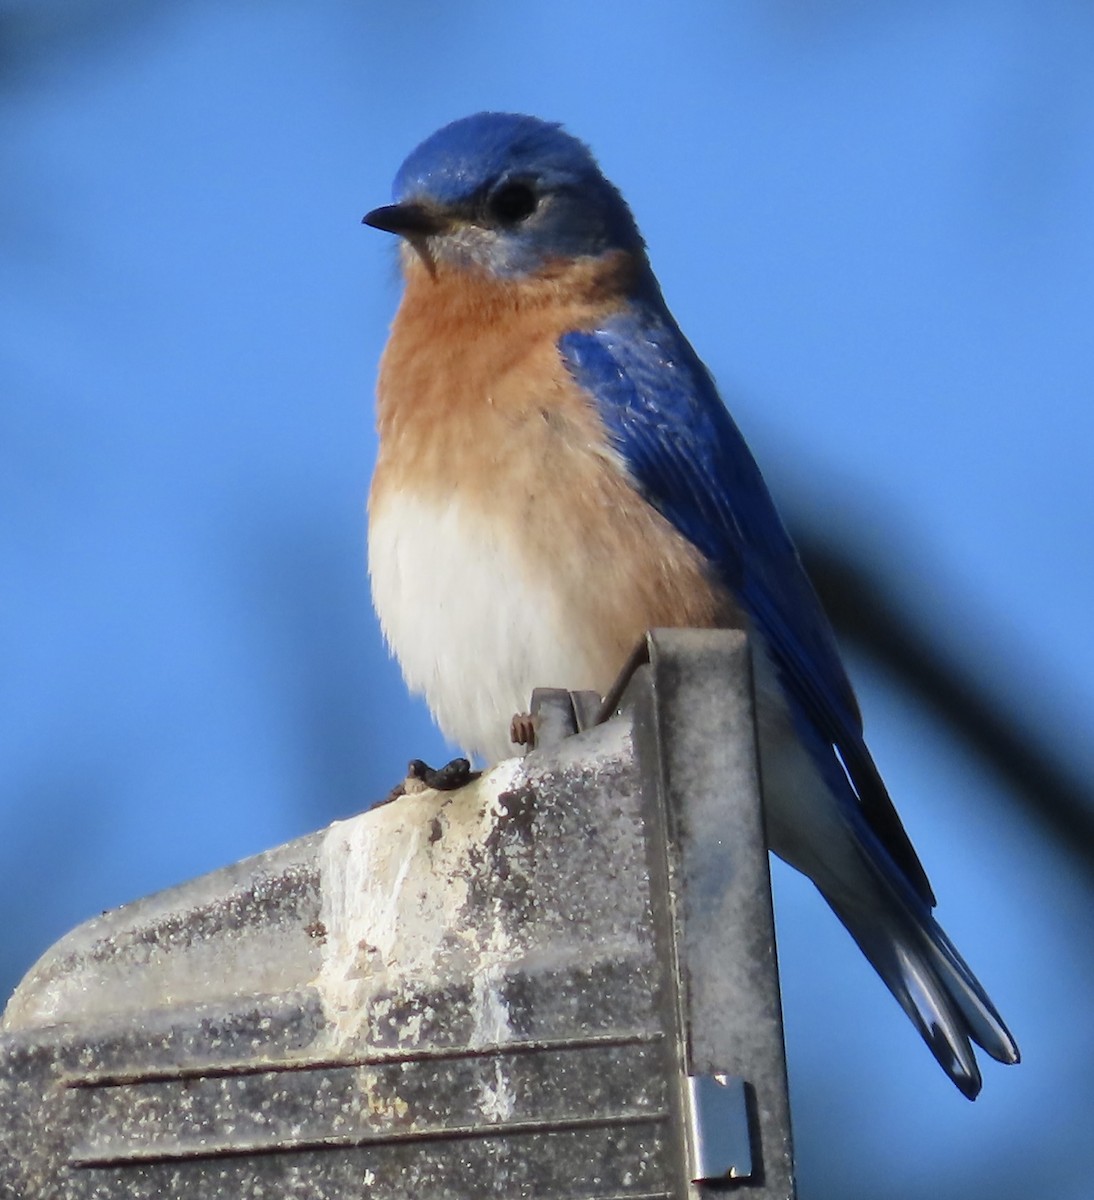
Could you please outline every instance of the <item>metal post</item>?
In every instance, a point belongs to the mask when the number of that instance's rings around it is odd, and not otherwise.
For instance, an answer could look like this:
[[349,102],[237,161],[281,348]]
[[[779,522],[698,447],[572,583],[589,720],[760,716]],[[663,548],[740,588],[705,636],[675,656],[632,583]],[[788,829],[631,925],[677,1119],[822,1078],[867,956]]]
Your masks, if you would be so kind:
[[768,880],[757,785],[747,644],[740,634],[664,631],[653,634],[596,725],[589,695],[547,692],[536,698],[540,745],[530,755],[501,764],[458,793],[422,792],[86,923],[50,950],[15,991],[0,1027],[0,1195],[26,1200],[261,1196],[386,1200],[497,1196],[576,1200],[685,1200],[728,1186],[763,1200],[793,1197],[788,1116]]
[[749,1196],[780,1200],[794,1195],[791,1132],[768,857],[764,833],[752,713],[751,662],[746,640],[717,631],[661,630],[648,635],[648,678],[636,703],[637,744],[645,778],[660,777],[659,811],[667,822],[665,836],[652,844],[665,846],[675,947],[677,998],[687,1084],[686,1101],[694,1177],[708,1184],[727,1177],[740,1179]]

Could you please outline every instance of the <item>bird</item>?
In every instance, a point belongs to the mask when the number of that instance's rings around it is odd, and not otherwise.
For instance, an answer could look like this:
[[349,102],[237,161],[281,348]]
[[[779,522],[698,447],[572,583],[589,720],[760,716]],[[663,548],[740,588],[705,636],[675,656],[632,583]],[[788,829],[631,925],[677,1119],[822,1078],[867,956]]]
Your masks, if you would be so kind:
[[368,570],[378,620],[410,690],[423,695],[446,738],[486,762],[512,755],[508,726],[536,686],[606,692],[646,630],[659,627],[736,628],[748,633],[753,662],[758,747],[768,841],[773,852],[810,878],[895,997],[951,1081],[971,1100],[982,1088],[973,1042],[1002,1064],[1019,1062],[1019,1048],[985,991],[933,916],[935,895],[864,740],[862,716],[825,614],[749,449],[705,367],[668,310],[631,210],[587,146],[558,124],[523,114],[484,111],[449,123],[416,146],[396,172],[391,203],[372,209],[363,223],[399,237],[403,292],[380,363],[376,392],[377,457],[369,495]]

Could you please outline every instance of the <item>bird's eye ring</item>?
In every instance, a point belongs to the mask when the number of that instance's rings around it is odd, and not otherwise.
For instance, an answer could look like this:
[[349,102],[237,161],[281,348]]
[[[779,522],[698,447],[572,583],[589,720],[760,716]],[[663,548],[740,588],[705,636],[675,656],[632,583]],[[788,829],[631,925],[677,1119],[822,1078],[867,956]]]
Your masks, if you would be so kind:
[[530,216],[538,208],[539,198],[531,186],[523,182],[515,181],[503,185],[497,189],[488,197],[487,204],[488,212],[493,219],[502,224],[516,224]]

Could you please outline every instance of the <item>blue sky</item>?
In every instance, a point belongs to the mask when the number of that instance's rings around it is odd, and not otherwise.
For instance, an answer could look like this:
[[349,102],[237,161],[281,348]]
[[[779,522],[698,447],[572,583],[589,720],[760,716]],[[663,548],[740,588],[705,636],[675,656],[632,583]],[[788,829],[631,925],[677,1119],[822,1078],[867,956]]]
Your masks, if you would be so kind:
[[[371,403],[374,369],[399,292],[390,240],[359,226],[412,146],[444,121],[487,107],[557,118],[590,143],[634,207],[671,307],[714,373],[780,498],[809,526],[858,544],[951,650],[1086,779],[1094,770],[1091,394],[1094,389],[1094,14],[1079,2],[575,4],[221,3],[2,5],[21,35],[0,79],[0,128],[7,185],[0,194],[0,342],[6,382],[0,408],[0,704],[0,981],[6,991],[50,942],[86,916],[312,830],[385,794],[411,755],[442,759],[446,749],[387,658],[370,605],[364,565],[364,501],[374,450]],[[1032,1176],[1056,1200],[1086,1197],[1094,1161],[1083,1113],[1090,1113],[1092,956],[1088,879],[1027,820],[999,781],[871,664],[852,660],[873,749],[940,896],[942,921],[988,985],[1026,1052],[1020,1069],[987,1069],[983,1098],[970,1106],[951,1089],[842,930],[806,884],[778,870],[778,916],[803,1200],[860,1195],[933,1196],[1025,1196]]]

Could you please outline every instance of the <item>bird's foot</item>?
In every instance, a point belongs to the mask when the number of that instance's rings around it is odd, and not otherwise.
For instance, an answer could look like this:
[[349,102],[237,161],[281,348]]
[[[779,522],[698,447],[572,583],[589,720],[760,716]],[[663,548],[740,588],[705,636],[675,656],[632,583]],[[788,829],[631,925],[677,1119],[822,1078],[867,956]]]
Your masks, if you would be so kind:
[[459,789],[478,778],[482,772],[473,771],[467,758],[458,757],[439,768],[432,768],[422,760],[415,759],[408,762],[407,777],[396,786],[380,804],[390,803],[402,796],[422,792],[426,790],[450,791]]
[[408,765],[408,778],[420,781],[426,788],[443,791],[457,790],[478,778],[482,772],[472,770],[467,758],[457,757],[436,770],[421,760],[412,760]]

